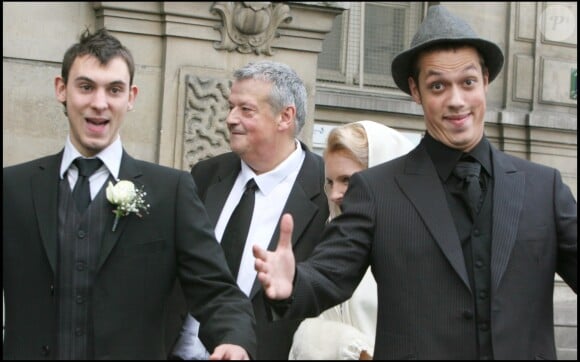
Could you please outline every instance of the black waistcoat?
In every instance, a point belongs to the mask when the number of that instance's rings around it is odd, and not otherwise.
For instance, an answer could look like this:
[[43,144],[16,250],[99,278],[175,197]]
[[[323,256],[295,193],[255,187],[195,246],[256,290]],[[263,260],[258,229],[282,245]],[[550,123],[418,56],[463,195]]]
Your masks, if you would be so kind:
[[472,292],[474,304],[474,326],[476,330],[478,350],[476,358],[484,360],[493,358],[493,351],[491,335],[490,297],[491,289],[491,264],[492,208],[493,198],[492,179],[482,173],[482,177],[486,178],[482,206],[478,215],[472,220],[469,211],[459,195],[459,184],[451,178],[446,185],[446,192],[451,212],[455,222],[461,244]]
[[57,280],[56,291],[58,308],[57,319],[57,359],[92,359],[94,355],[94,347],[91,293],[102,239],[104,234],[105,222],[108,218],[110,212],[103,187],[82,215],[76,208],[67,178],[60,181],[58,204],[58,245]]

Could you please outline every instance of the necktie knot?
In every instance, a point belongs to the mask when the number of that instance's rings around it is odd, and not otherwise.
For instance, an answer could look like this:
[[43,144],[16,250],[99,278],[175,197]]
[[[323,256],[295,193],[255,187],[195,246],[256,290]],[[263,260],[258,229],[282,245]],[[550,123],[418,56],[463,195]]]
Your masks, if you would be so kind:
[[456,165],[453,172],[459,179],[464,180],[469,182],[474,178],[479,178],[481,166],[477,161],[459,161]]
[[259,189],[257,184],[254,179],[255,178],[251,178],[246,184],[244,193],[250,192],[254,192]]
[[78,168],[80,176],[90,177],[96,170],[100,168],[103,162],[97,158],[88,159],[79,157],[74,160],[74,165]]

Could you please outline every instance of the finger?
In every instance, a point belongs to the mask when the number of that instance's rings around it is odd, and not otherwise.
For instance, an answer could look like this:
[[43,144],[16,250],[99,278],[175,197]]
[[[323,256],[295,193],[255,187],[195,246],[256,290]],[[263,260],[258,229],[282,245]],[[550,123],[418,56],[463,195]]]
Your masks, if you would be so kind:
[[291,214],[286,213],[282,217],[280,225],[280,237],[277,249],[278,248],[287,249],[291,249],[292,245],[291,240],[293,228],[293,219]]
[[272,287],[270,283],[271,279],[266,273],[261,272],[257,274],[257,277],[259,281],[262,285],[264,293],[265,293],[267,298],[275,300],[276,298],[277,300],[277,294],[275,290],[276,289]]
[[266,266],[267,268],[265,261],[258,258],[255,258],[254,263],[254,268],[257,273],[262,273],[266,272]]
[[269,281],[270,281],[267,273],[263,264],[261,265],[257,265],[256,263],[256,268],[257,274],[256,276],[260,283],[262,284],[263,288],[268,288],[269,286]]
[[252,246],[252,250],[254,257],[258,260],[260,260],[265,261],[267,256],[267,251],[263,249],[259,246],[255,244],[255,245]]
[[222,353],[218,351],[215,352],[209,356],[209,360],[220,360],[224,359],[223,353]]

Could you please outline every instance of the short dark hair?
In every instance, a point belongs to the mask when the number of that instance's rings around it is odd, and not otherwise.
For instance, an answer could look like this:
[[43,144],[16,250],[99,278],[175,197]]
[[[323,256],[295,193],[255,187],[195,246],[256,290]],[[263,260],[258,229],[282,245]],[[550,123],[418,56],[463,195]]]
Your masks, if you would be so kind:
[[461,43],[437,43],[423,49],[417,53],[412,62],[413,63],[411,76],[418,88],[419,83],[419,79],[418,81],[420,71],[418,63],[419,59],[423,54],[428,53],[433,51],[444,50],[456,50],[460,48],[467,47],[473,47],[478,53],[480,63],[483,74],[488,69],[485,63],[485,59],[482,54],[481,50],[474,46],[469,44]]
[[130,75],[130,85],[132,85],[135,71],[135,64],[131,53],[117,38],[112,36],[104,27],[91,34],[90,30],[86,29],[81,35],[78,43],[71,46],[65,53],[62,64],[61,75],[66,85],[70,70],[76,58],[86,55],[90,55],[96,57],[104,66],[112,59],[116,57],[121,57],[126,63],[128,67]]

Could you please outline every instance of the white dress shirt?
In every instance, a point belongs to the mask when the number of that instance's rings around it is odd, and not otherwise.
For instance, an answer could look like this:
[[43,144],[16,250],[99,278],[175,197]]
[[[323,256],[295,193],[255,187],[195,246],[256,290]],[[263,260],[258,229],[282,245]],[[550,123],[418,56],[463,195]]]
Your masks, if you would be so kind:
[[[216,239],[221,240],[226,226],[245,189],[246,182],[253,177],[259,189],[255,193],[255,204],[250,226],[238,273],[237,284],[244,293],[249,296],[256,277],[252,248],[255,244],[266,250],[281,216],[284,207],[305,158],[305,153],[297,139],[295,151],[274,169],[258,176],[244,161],[241,161],[241,170],[227,198],[215,228]],[[188,314],[173,354],[184,359],[208,359],[209,354],[202,342],[198,339],[199,322]]]
[[[93,200],[111,174],[116,181],[118,177],[123,150],[120,135],[114,142],[97,154],[92,158],[99,158],[104,164],[89,177],[91,200]],[[66,140],[64,148],[63,156],[60,167],[60,178],[63,179],[66,175],[72,192],[78,178],[78,169],[73,162],[78,157],[84,157],[74,146],[70,140],[70,134]]]

